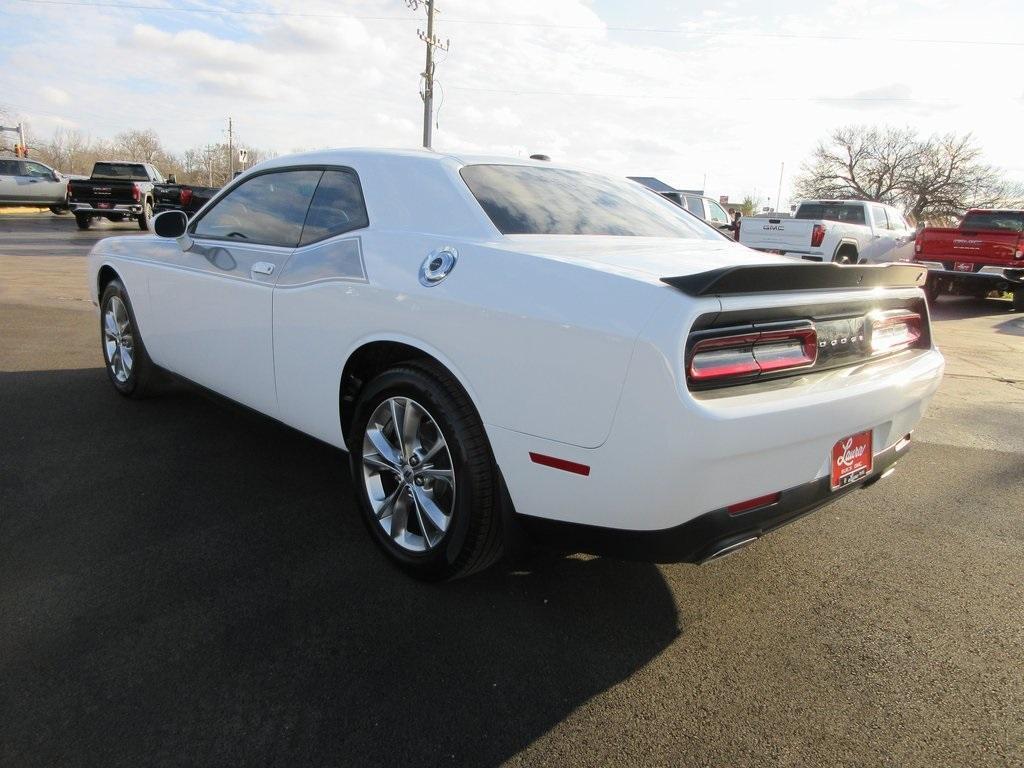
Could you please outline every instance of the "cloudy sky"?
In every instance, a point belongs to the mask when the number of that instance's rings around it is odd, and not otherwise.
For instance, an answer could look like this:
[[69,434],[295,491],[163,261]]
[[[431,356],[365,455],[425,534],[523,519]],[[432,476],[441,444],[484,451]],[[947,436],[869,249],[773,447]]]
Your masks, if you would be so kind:
[[[776,197],[780,163],[785,162],[787,181],[820,138],[837,125],[860,123],[912,126],[924,132],[973,131],[991,161],[1024,181],[1020,136],[1024,117],[1024,3],[953,0],[840,0],[719,0],[715,3],[648,0],[440,0],[439,35],[451,40],[450,51],[438,54],[439,106],[434,146],[439,150],[524,155],[542,151],[557,159],[627,175],[654,175],[681,187],[705,187],[713,195]],[[59,124],[73,127],[107,138],[126,128],[154,128],[174,151],[222,139],[229,114],[242,141],[281,152],[328,146],[418,146],[423,108],[418,93],[424,49],[416,34],[425,14],[393,0],[0,0],[0,105],[44,136]]]

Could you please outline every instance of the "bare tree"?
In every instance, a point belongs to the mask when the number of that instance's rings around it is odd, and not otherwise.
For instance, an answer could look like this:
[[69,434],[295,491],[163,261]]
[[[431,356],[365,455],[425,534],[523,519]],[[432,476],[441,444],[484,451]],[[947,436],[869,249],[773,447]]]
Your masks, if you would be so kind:
[[981,150],[975,144],[971,134],[921,137],[911,129],[847,126],[834,131],[827,141],[821,142],[803,168],[795,184],[795,194],[802,198],[865,199],[893,204],[902,208],[914,219],[955,217],[972,207],[1018,204],[1024,197],[1024,188],[1007,180],[998,169],[984,162]]
[[114,150],[120,155],[119,159],[163,165],[167,155],[156,132],[150,128],[145,130],[130,130],[117,135],[114,140]]

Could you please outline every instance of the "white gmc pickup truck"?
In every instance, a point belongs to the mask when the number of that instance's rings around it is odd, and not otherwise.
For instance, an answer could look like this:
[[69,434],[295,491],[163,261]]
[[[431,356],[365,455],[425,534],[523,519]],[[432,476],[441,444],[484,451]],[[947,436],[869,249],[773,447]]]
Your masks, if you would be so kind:
[[890,206],[872,202],[849,200],[812,200],[801,202],[792,218],[750,217],[742,219],[739,236],[740,243],[754,249],[818,262],[859,263],[879,263],[911,260],[916,233],[900,212]]

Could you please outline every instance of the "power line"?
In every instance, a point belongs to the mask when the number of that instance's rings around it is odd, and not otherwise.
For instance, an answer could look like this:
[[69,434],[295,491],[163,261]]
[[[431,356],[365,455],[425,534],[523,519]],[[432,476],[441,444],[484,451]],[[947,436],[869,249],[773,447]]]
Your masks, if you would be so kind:
[[[444,23],[560,30],[627,32],[631,33],[675,35],[687,37],[749,37],[778,39],[947,45],[1015,47],[1024,47],[1024,41],[949,38],[893,37],[851,35],[725,30],[690,30],[679,28],[644,26],[563,24],[492,19],[446,18]],[[159,12],[190,13],[206,15],[334,19],[380,22],[395,22],[408,23],[412,20],[406,17],[284,11],[245,10],[222,8],[188,8],[127,3],[107,2],[99,0],[16,0],[21,3],[44,6],[76,6]]]
[[[642,94],[634,92],[628,93],[611,93],[576,91],[530,90],[511,88],[492,88],[449,85],[449,90],[533,96],[589,97],[615,99],[650,99],[680,101],[708,101],[753,102],[775,101],[780,102],[878,102],[911,103],[919,102],[928,103],[962,103],[964,99],[869,96],[831,97],[826,96],[818,97],[759,96],[709,95]],[[1017,100],[1016,96],[1006,96],[1007,100]],[[992,99],[987,96],[979,96],[987,101]]]

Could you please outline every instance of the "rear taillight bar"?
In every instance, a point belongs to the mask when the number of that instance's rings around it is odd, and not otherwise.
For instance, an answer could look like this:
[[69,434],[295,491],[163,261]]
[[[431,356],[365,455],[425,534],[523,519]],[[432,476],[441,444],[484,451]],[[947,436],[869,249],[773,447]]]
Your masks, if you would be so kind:
[[136,201],[140,201],[141,197],[141,189],[139,184],[133,182],[132,187],[132,198]]
[[920,340],[923,334],[922,319],[918,313],[901,310],[895,310],[889,312],[869,314],[871,333],[870,337],[872,353],[876,354],[892,352],[910,347]]
[[751,377],[765,373],[772,373],[812,366],[817,359],[817,334],[812,326],[802,326],[797,328],[748,332],[700,340],[692,347],[687,368],[687,375],[691,382],[703,383],[731,378]]
[[180,205],[187,206],[191,202],[193,195],[193,189],[186,187],[182,187],[179,192]]
[[822,245],[826,231],[825,225],[819,224],[815,224],[812,229],[811,242],[811,247],[819,247]]

